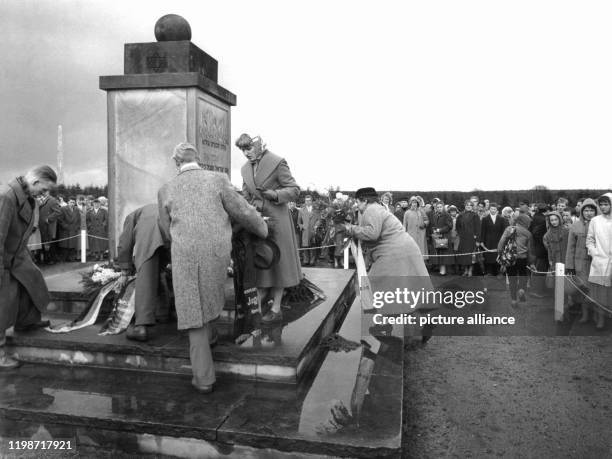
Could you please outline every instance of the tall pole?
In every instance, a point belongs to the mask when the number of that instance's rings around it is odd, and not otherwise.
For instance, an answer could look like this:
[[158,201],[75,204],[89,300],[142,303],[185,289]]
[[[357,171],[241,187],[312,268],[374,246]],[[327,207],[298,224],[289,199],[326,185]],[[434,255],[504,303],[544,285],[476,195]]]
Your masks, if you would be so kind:
[[63,139],[62,126],[58,124],[57,145],[57,154],[58,184],[64,184],[63,165]]

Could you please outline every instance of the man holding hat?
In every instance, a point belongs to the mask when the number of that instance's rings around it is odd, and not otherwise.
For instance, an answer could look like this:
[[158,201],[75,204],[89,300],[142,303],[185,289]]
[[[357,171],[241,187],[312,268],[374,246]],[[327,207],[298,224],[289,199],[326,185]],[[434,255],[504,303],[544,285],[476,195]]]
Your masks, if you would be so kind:
[[218,318],[225,302],[224,288],[230,261],[232,232],[230,218],[248,231],[265,238],[268,234],[267,225],[263,219],[233,187],[225,174],[202,169],[199,165],[200,158],[196,148],[188,143],[180,143],[175,148],[172,156],[179,174],[158,191],[158,200],[160,229],[165,240],[171,242],[172,273],[178,329],[188,330],[193,378],[192,383],[197,390],[203,393],[212,392],[215,379],[215,372],[209,343],[212,331],[211,323]]
[[236,146],[242,150],[247,159],[241,170],[243,181],[243,194],[249,203],[255,206],[269,221],[271,228],[270,238],[279,247],[281,255],[279,262],[267,270],[257,270],[257,285],[259,292],[260,304],[264,302],[269,293],[273,300],[272,308],[261,320],[265,323],[282,322],[281,302],[285,287],[297,286],[302,278],[301,266],[299,261],[297,240],[287,202],[296,201],[299,195],[299,187],[293,177],[286,161],[268,150],[260,137],[251,138],[248,134],[243,134],[236,140]]

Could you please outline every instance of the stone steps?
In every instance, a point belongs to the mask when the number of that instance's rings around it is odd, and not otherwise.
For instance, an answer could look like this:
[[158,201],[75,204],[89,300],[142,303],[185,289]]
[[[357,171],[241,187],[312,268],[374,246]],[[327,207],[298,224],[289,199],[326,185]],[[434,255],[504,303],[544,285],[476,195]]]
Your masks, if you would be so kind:
[[[355,276],[353,270],[306,268],[304,272],[308,278],[326,293],[327,299],[321,303],[285,311],[285,321],[277,326],[262,328],[262,337],[249,339],[240,346],[222,336],[219,343],[212,351],[219,374],[228,374],[247,379],[297,384],[311,370],[317,366],[321,352],[319,344],[322,339],[340,327],[348,308],[355,296]],[[42,330],[26,333],[14,333],[7,337],[7,347],[23,361],[77,366],[88,366],[152,371],[156,372],[190,374],[191,370],[188,352],[188,338],[184,332],[177,332],[175,324],[160,324],[152,328],[152,335],[148,343],[137,343],[126,339],[125,334],[106,336],[97,335],[101,323],[93,326],[63,334],[54,334]],[[220,321],[220,328],[232,326],[229,315]],[[56,313],[49,316],[52,322],[61,322]],[[64,318],[72,313],[62,312]]]
[[[76,457],[142,457],[147,454],[189,458],[244,458],[401,457],[403,378],[403,334],[401,328],[382,340],[379,347],[373,352],[362,347],[346,352],[330,352],[322,356],[318,371],[300,385],[291,385],[239,379],[221,375],[212,394],[202,395],[194,391],[187,375],[96,368],[83,366],[64,366],[27,363],[17,370],[0,373],[0,418],[9,422],[0,422],[0,456],[8,455],[8,439],[49,440],[70,439]],[[354,301],[339,332],[346,339],[359,342],[361,334],[361,304]],[[338,415],[342,406],[346,408],[345,416]]]

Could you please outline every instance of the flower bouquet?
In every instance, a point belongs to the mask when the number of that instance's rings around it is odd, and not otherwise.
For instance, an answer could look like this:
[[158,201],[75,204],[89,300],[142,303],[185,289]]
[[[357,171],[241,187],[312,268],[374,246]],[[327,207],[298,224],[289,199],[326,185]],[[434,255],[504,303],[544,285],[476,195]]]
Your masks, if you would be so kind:
[[109,264],[100,265],[96,264],[91,271],[83,273],[81,283],[84,287],[83,294],[90,298],[88,306],[75,320],[54,325],[47,327],[46,330],[53,333],[65,333],[92,325],[96,322],[105,299],[114,293],[116,285],[120,276],[120,271]]

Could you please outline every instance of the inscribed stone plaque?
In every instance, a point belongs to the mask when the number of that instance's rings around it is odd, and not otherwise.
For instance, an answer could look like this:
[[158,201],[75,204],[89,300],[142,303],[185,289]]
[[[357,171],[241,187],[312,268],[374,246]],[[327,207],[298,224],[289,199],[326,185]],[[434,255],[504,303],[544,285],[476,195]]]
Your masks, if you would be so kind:
[[207,96],[202,93],[198,93],[196,104],[196,137],[197,147],[201,154],[203,164],[207,169],[221,171],[229,174],[231,157],[230,146],[230,118],[229,107],[211,97]]

